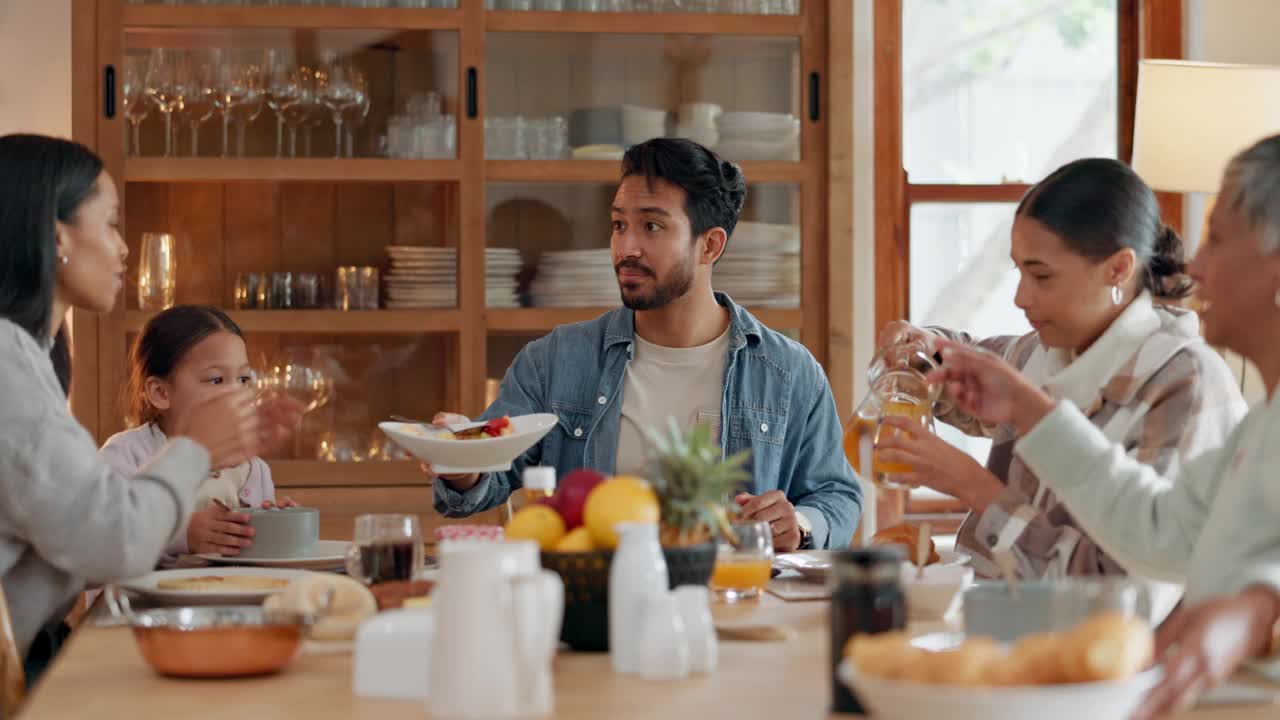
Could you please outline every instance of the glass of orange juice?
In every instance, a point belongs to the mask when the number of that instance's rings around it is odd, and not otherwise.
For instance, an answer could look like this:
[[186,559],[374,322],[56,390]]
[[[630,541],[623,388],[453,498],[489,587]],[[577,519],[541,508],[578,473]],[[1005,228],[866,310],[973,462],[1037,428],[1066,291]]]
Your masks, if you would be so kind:
[[732,524],[733,537],[729,539],[722,538],[718,547],[715,567],[710,583],[713,592],[722,602],[731,603],[757,599],[771,577],[772,561],[774,556],[772,530],[768,522],[750,522]]

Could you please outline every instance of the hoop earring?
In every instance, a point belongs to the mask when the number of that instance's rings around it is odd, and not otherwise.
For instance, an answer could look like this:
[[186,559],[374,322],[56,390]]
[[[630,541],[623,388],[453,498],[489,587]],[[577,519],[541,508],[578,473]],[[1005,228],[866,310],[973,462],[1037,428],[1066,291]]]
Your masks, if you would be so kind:
[[[1119,306],[1123,300],[1123,292],[1119,285],[1114,285],[1111,289],[1111,298],[1114,305]],[[1277,301],[1280,305],[1280,292],[1277,293]]]

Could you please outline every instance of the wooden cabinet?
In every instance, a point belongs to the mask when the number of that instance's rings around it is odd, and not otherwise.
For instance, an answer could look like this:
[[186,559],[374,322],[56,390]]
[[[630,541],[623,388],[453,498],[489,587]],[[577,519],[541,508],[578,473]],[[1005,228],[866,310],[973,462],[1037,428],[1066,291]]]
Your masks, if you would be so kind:
[[[401,461],[331,462],[334,432],[350,433],[354,446],[377,444],[376,421],[390,413],[426,417],[443,408],[478,414],[520,346],[561,324],[596,317],[607,307],[486,307],[485,246],[520,248],[526,281],[543,252],[608,247],[608,202],[619,177],[617,160],[498,159],[486,150],[486,120],[508,117],[566,117],[587,108],[649,107],[674,112],[683,102],[712,101],[727,110],[790,113],[800,120],[795,157],[739,158],[750,187],[745,219],[796,225],[800,241],[798,305],[752,308],[766,324],[792,333],[827,364],[832,275],[847,289],[847,268],[831,268],[828,232],[828,3],[804,0],[799,16],[485,11],[483,0],[461,0],[457,10],[127,4],[124,0],[74,0],[76,138],[97,149],[123,191],[123,234],[135,255],[143,232],[170,232],[178,238],[177,301],[233,308],[238,274],[252,272],[314,273],[331,280],[338,265],[385,266],[389,244],[455,249],[457,302],[437,309],[333,310],[242,309],[231,312],[246,334],[252,359],[299,358],[341,378],[329,403],[306,417],[300,438],[271,460],[280,491],[351,514],[403,506],[427,514],[430,493],[414,462]],[[294,66],[324,67],[335,60],[362,73],[369,102],[366,115],[351,121],[350,157],[338,157],[344,133],[321,113],[310,143],[290,142],[268,106],[249,124],[242,108],[228,108],[229,156],[223,158],[220,113],[191,129],[194,112],[174,112],[170,156],[164,156],[165,125],[154,107],[141,122],[134,148],[125,95],[156,48],[183,58],[223,49],[222,59],[273,50]],[[74,321],[77,371],[74,410],[101,440],[124,427],[119,402],[128,345],[154,311],[138,309],[132,274],[119,308],[102,317],[78,314]],[[434,92],[442,114],[453,117],[453,152],[431,160],[385,157],[391,117]],[[830,368],[844,394],[851,368]],[[244,153],[235,152],[242,123]]]

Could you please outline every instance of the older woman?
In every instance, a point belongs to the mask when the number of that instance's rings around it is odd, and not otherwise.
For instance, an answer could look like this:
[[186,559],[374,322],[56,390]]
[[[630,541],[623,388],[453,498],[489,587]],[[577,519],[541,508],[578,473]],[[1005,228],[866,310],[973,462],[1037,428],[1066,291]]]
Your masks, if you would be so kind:
[[1179,482],[1169,483],[1157,470],[1126,454],[1072,403],[1057,402],[996,356],[953,343],[942,343],[944,367],[937,375],[961,410],[985,422],[1011,425],[1019,437],[1013,451],[1052,489],[1084,528],[1122,562],[1186,584],[1185,607],[1161,628],[1159,648],[1165,650],[1166,680],[1150,697],[1145,712],[1159,713],[1189,702],[1196,693],[1227,676],[1243,660],[1268,658],[1259,668],[1280,678],[1276,630],[1280,613],[1280,487],[1275,471],[1280,465],[1280,275],[1280,135],[1262,141],[1233,158],[1225,174],[1219,200],[1210,217],[1209,236],[1190,267],[1206,305],[1201,312],[1208,341],[1242,354],[1259,368],[1269,397],[1250,411],[1222,445],[1183,465]]
[[150,571],[170,538],[182,530],[196,491],[211,469],[235,465],[282,439],[299,417],[296,405],[285,401],[256,407],[247,391],[226,392],[184,413],[166,449],[132,478],[120,475],[98,457],[96,442],[68,411],[64,387],[51,356],[66,358],[53,344],[69,308],[109,312],[122,288],[127,248],[118,231],[118,193],[100,159],[83,146],[63,140],[31,135],[0,136],[0,399],[0,584],[7,598],[19,650],[25,654],[43,623],[62,617],[85,584],[108,582]]
[[[1015,300],[1034,330],[1028,335],[975,340],[963,334],[938,329],[925,332],[899,323],[881,334],[885,344],[916,335],[930,341],[941,336],[990,350],[1021,371],[1026,381],[1073,405],[1112,441],[1121,444],[1130,455],[1172,478],[1188,459],[1222,443],[1247,409],[1226,362],[1203,341],[1195,314],[1168,305],[1189,292],[1181,241],[1173,230],[1163,225],[1154,192],[1127,166],[1111,159],[1083,159],[1063,166],[1029,190],[1017,207],[1012,228],[1012,255],[1021,275]],[[975,556],[975,570],[986,576],[999,575],[996,557],[1009,553],[1021,578],[1133,573],[1140,570],[1112,556],[1011,451],[1015,437],[1010,427],[985,424],[958,411],[939,418],[970,434],[991,436],[995,442],[985,468],[940,438],[910,424],[901,424],[902,433],[886,435],[878,449],[885,460],[909,463],[915,471],[901,479],[951,494],[972,509],[958,536],[958,546]],[[1156,587],[1154,614],[1162,619],[1177,601],[1179,588]]]

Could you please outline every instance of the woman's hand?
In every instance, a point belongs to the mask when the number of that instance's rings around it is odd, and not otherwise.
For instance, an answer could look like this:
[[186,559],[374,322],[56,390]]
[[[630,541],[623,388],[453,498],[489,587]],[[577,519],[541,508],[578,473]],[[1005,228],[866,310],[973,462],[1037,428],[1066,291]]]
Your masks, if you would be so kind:
[[276,446],[286,438],[301,419],[301,407],[297,402],[285,397],[277,397],[258,404],[249,390],[237,388],[231,388],[195,405],[173,418],[173,436],[187,437],[202,445],[209,452],[211,469],[218,470],[235,466]]
[[988,425],[1012,424],[1020,436],[1026,434],[1055,407],[1053,400],[1041,390],[1027,381],[1019,371],[991,353],[946,340],[938,341],[943,360],[942,368],[930,374],[929,381],[944,384],[946,394],[962,412]]
[[264,500],[262,503],[262,509],[270,509],[274,507],[283,508],[299,507],[298,503],[288,496],[284,496],[275,502],[268,500]]
[[1274,627],[1280,616],[1280,590],[1256,584],[1236,594],[1218,598],[1197,606],[1180,610],[1163,624],[1157,634],[1156,655],[1165,665],[1165,678],[1147,697],[1134,718],[1144,720],[1185,709],[1201,694],[1225,680],[1246,660],[1260,655],[1270,644]]
[[875,451],[878,461],[909,465],[913,471],[906,473],[894,473],[892,478],[894,482],[912,486],[923,486],[956,498],[976,512],[981,513],[1004,489],[1004,485],[991,473],[970,456],[924,428],[917,422],[905,417],[889,416],[884,418]]
[[245,514],[223,509],[212,503],[207,508],[194,512],[190,519],[187,532],[188,551],[193,554],[218,554],[228,556],[237,556],[241,549],[251,546],[254,530],[248,525],[249,517]]

